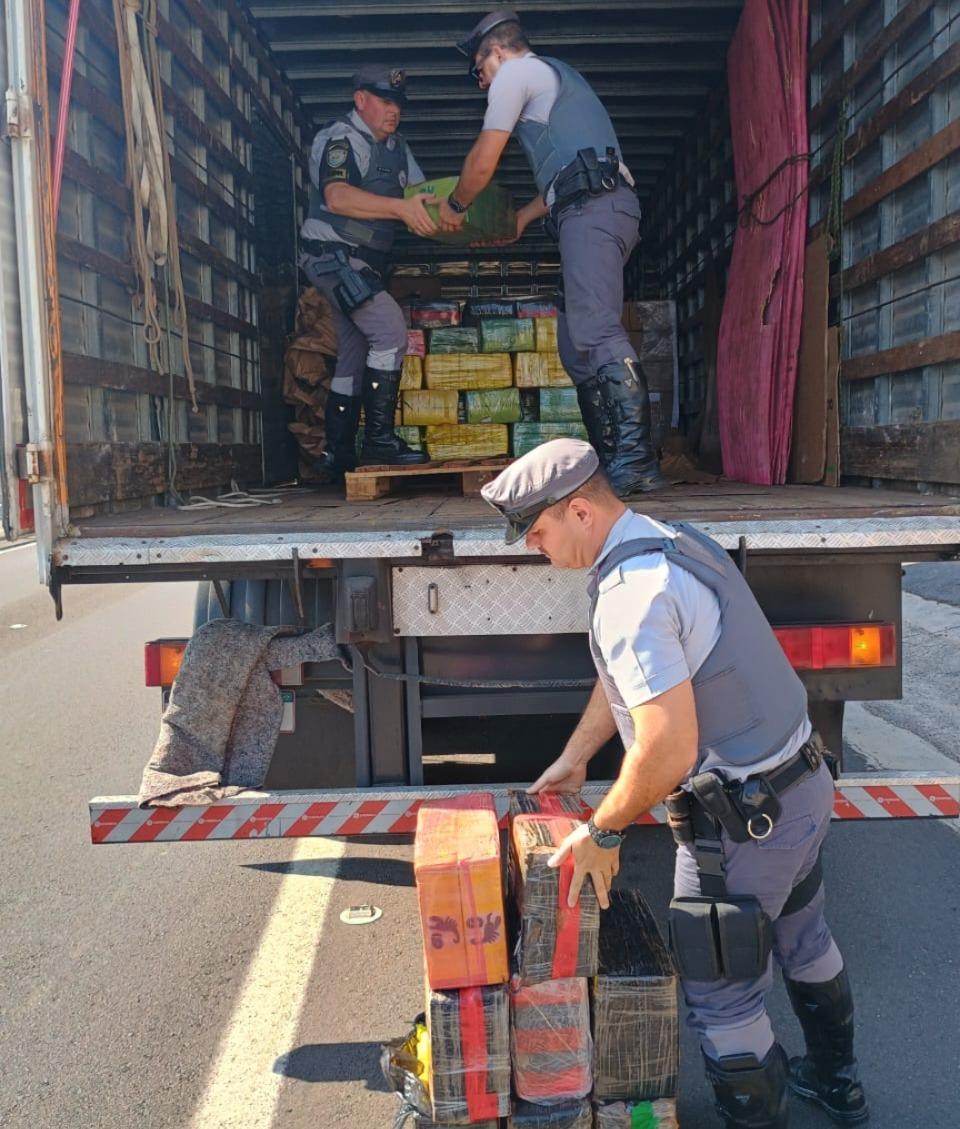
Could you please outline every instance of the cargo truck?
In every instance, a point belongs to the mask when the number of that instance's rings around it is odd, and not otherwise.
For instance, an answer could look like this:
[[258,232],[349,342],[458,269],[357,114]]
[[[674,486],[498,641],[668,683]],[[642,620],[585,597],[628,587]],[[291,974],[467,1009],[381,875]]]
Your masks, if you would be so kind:
[[[482,121],[483,100],[452,47],[482,8],[459,0],[163,0],[140,45],[156,56],[183,285],[182,322],[169,266],[155,270],[152,308],[135,267],[136,214],[129,185],[117,26],[107,0],[8,0],[0,49],[6,134],[0,153],[0,355],[4,534],[36,536],[40,577],[62,614],[73,584],[171,581],[198,584],[197,624],[224,615],[263,625],[334,623],[353,665],[313,664],[284,674],[285,721],[264,791],[206,812],[138,811],[131,797],[98,798],[90,806],[94,842],[411,830],[417,800],[432,790],[515,778],[495,754],[506,733],[529,733],[547,763],[585,702],[591,680],[584,579],[504,541],[498,516],[479,499],[429,491],[347,504],[341,487],[300,486],[280,377],[299,287],[296,266],[312,133],[349,103],[349,76],[359,61],[390,60],[408,69],[411,98],[401,128],[429,178],[455,173]],[[642,202],[642,243],[625,271],[626,299],[675,303],[676,377],[664,393],[680,445],[719,472],[717,351],[734,243],[743,228],[764,223],[764,190],[803,163],[802,189],[783,206],[805,216],[804,315],[788,483],[688,482],[630,503],[657,518],[691,522],[733,553],[808,689],[814,723],[839,752],[844,702],[901,695],[901,563],[955,558],[960,550],[960,24],[955,4],[930,0],[777,0],[778,34],[800,63],[790,78],[807,112],[786,160],[736,183],[733,134],[757,108],[727,59],[746,8],[739,0],[529,0],[521,13],[535,48],[581,68],[610,110]],[[553,295],[558,252],[544,232],[530,230],[516,245],[463,249],[403,236],[390,289],[431,299]],[[840,778],[837,815],[956,815],[957,780]],[[146,649],[147,680],[168,691],[184,640],[150,640]],[[232,487],[279,496],[279,505],[182,509],[174,501],[198,493],[212,500]],[[534,193],[522,156],[511,142],[497,177],[522,203]],[[616,771],[614,750],[594,765],[599,780]],[[149,318],[166,340],[166,352],[143,334]]]

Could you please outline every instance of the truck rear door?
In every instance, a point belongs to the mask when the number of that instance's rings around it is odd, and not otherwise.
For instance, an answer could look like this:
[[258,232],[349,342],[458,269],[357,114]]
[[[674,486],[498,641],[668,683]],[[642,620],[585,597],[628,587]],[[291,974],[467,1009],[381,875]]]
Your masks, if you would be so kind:
[[5,6],[5,23],[0,30],[0,87],[4,92],[3,134],[6,144],[0,146],[0,413],[0,479],[4,533],[9,537],[35,531],[43,582],[48,582],[54,529],[59,527],[60,507],[54,479],[55,441],[53,402],[54,343],[60,338],[51,322],[58,320],[57,284],[53,254],[53,219],[50,206],[50,159],[45,122],[46,89],[37,26],[43,8],[30,0],[11,0]]

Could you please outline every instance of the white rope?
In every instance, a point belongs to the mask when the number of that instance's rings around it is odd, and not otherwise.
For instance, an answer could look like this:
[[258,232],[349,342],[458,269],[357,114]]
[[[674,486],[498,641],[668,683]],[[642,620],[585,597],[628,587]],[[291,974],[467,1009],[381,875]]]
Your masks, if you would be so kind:
[[199,510],[215,508],[253,508],[266,505],[277,505],[282,503],[283,499],[275,495],[256,495],[239,490],[236,481],[231,481],[231,491],[218,496],[214,499],[193,495],[177,505],[179,510]]

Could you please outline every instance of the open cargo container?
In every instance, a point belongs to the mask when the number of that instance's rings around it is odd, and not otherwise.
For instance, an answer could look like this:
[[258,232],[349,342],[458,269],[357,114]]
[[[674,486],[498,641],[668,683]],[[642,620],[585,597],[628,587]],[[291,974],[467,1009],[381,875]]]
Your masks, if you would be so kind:
[[[113,10],[107,0],[83,0],[78,23],[59,216],[53,223],[51,137],[64,63],[73,53],[67,0],[8,0],[0,54],[10,143],[0,148],[0,282],[4,528],[9,537],[35,527],[41,575],[59,606],[65,584],[118,581],[199,580],[198,622],[223,613],[260,623],[336,621],[340,640],[354,647],[354,671],[309,667],[291,690],[296,732],[281,736],[269,787],[411,787],[464,777],[433,754],[495,749],[499,726],[570,729],[588,693],[540,684],[591,677],[583,580],[503,543],[499,520],[481,501],[438,494],[346,504],[337,489],[295,489],[276,508],[182,511],[166,503],[172,475],[182,494],[288,483],[297,468],[280,389],[284,344],[294,320],[298,231],[306,200],[305,163],[314,129],[349,104],[349,76],[360,60],[391,60],[409,69],[411,94],[402,129],[429,178],[456,171],[482,119],[483,100],[451,46],[483,6],[458,0],[160,0],[158,45],[198,409],[192,412],[178,349],[169,375],[151,369],[130,249],[131,211]],[[800,626],[798,658],[815,721],[838,751],[844,700],[900,696],[900,562],[954,557],[960,547],[960,362],[960,18],[955,3],[917,0],[815,0],[795,7],[808,39],[809,245],[830,229],[839,251],[820,277],[830,303],[818,336],[840,344],[839,366],[814,388],[799,377],[791,486],[683,485],[639,503],[653,516],[694,522],[735,553],[774,626]],[[678,315],[679,423],[707,462],[718,459],[714,370],[724,286],[745,189],[735,187],[725,57],[743,8],[740,0],[528,0],[520,13],[536,49],[559,55],[586,73],[613,116],[644,207],[643,243],[626,270],[626,298],[673,298]],[[558,276],[556,247],[534,230],[513,247],[473,253],[402,237],[392,287],[430,297],[551,294]],[[895,654],[889,665],[825,667],[810,655],[813,627],[884,623]],[[512,141],[498,176],[523,202],[534,191],[520,151]],[[352,716],[316,693],[319,688],[352,690]],[[501,780],[511,768],[472,766],[473,779]],[[519,689],[483,687],[489,679],[527,683]]]

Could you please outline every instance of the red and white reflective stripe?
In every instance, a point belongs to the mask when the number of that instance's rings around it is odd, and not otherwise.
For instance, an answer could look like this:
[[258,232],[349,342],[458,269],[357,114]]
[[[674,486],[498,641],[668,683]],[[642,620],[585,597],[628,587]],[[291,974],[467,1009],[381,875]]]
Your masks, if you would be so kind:
[[[506,824],[510,787],[481,788],[475,787],[399,788],[386,791],[363,790],[355,791],[246,793],[210,806],[139,809],[134,797],[103,797],[90,801],[91,836],[94,844],[111,843],[182,842],[414,833],[418,808],[426,800],[479,791],[493,794],[502,826]],[[838,820],[960,818],[960,777],[904,774],[863,776],[843,776],[837,785],[833,817]],[[609,785],[591,783],[582,792],[584,815],[600,800]],[[660,805],[636,821],[643,826],[665,824],[665,811]]]

